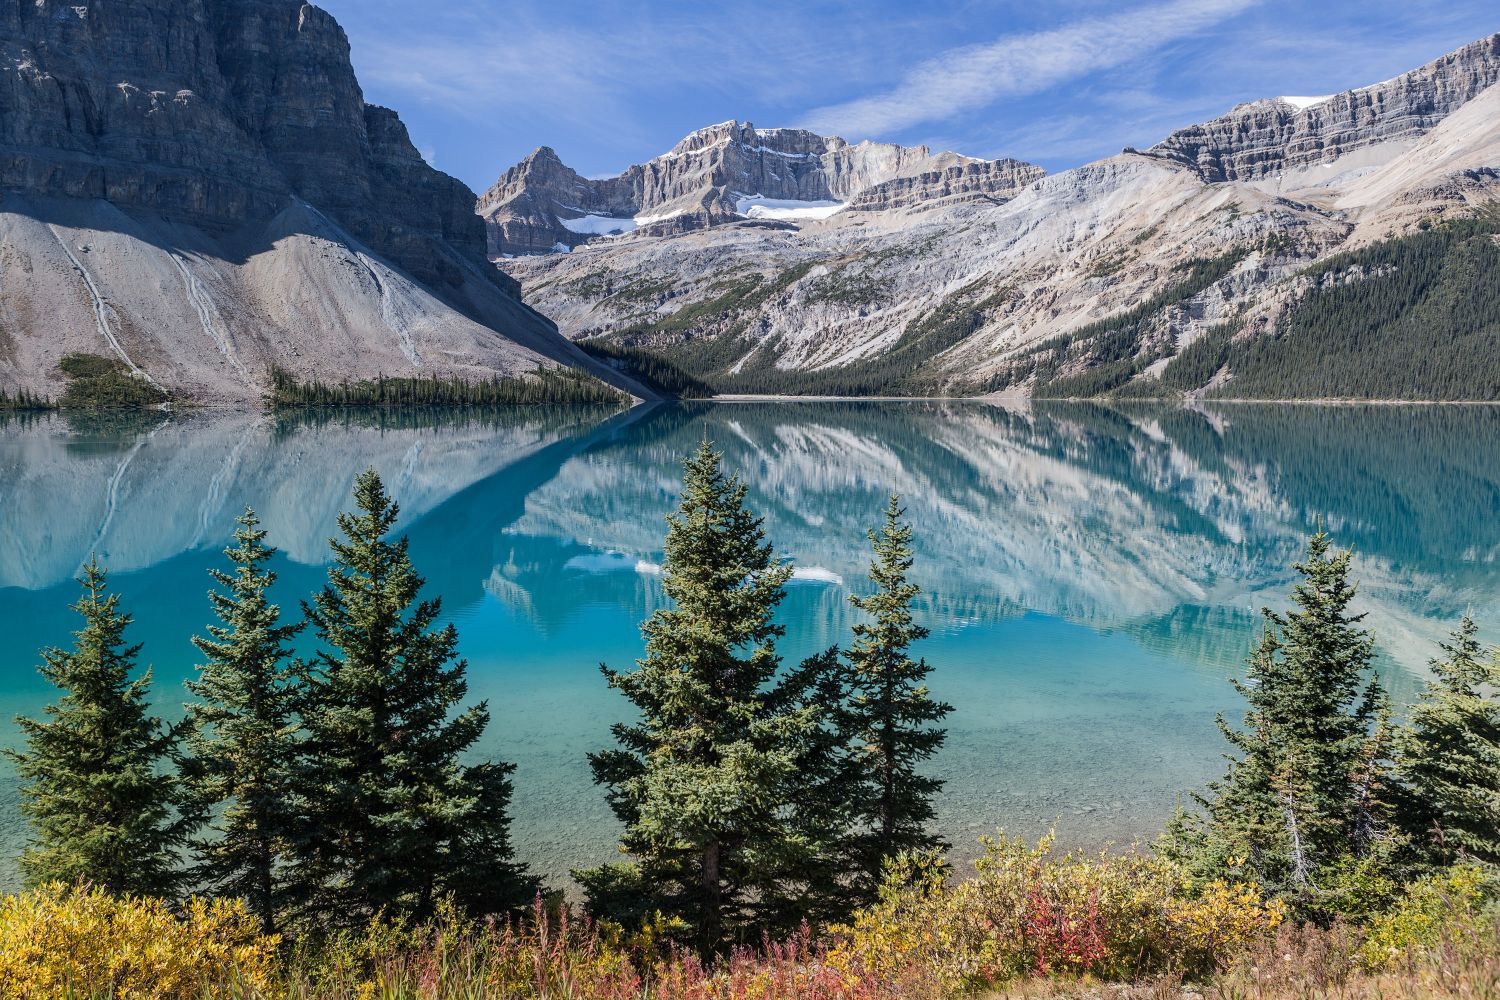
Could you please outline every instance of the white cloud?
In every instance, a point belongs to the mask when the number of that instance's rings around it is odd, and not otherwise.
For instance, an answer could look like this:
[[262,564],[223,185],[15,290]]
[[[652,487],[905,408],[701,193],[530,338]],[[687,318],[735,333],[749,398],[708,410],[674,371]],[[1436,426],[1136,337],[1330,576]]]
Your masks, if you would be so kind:
[[1077,21],[1049,31],[1006,36],[991,42],[957,48],[916,65],[893,90],[813,110],[803,122],[810,128],[855,137],[888,135],[916,125],[945,120],[986,107],[1004,97],[1035,93],[1095,71],[1118,66],[1175,40],[1210,27],[1251,7],[1259,0],[1178,0],[1107,16]]
[[435,147],[428,145],[421,148],[419,152],[423,160],[430,166],[435,168],[437,167]]

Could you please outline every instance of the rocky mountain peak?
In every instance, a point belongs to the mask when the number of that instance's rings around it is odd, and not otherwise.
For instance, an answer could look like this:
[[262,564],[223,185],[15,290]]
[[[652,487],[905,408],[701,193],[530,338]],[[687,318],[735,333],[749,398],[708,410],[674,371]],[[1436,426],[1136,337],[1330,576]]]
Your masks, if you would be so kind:
[[[1275,180],[1286,174],[1333,166],[1337,161],[1376,147],[1387,147],[1383,153],[1365,154],[1363,159],[1378,159],[1395,151],[1393,145],[1415,141],[1481,92],[1500,81],[1500,37],[1500,33],[1476,41],[1412,71],[1383,82],[1324,97],[1287,97],[1267,98],[1238,105],[1224,116],[1174,132],[1148,152],[1189,165],[1210,182]],[[1354,169],[1368,164],[1348,162]]]
[[479,201],[477,209],[488,225],[490,254],[495,257],[564,251],[595,240],[637,232],[664,234],[729,224],[795,228],[847,209],[868,211],[918,207],[930,198],[1003,200],[1042,174],[1040,168],[1010,160],[986,161],[947,152],[866,141],[851,145],[845,139],[796,128],[758,128],[750,121],[729,120],[690,132],[667,152],[610,178],[584,179],[544,147],[504,173]]

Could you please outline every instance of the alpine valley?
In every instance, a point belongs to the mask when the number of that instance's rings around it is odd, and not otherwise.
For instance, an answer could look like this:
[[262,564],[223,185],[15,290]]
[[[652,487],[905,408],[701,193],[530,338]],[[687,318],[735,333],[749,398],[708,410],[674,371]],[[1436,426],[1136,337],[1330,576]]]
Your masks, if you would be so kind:
[[1500,399],[1500,287],[1500,43],[1497,33],[1391,80],[1330,96],[1268,98],[1240,105],[1216,120],[1178,130],[1155,145],[1054,174],[1017,160],[986,160],[731,121],[694,132],[665,154],[606,180],[584,179],[544,146],[505,173],[479,201],[493,258],[522,285],[526,300],[594,354],[668,392],[828,394],[1451,399]]

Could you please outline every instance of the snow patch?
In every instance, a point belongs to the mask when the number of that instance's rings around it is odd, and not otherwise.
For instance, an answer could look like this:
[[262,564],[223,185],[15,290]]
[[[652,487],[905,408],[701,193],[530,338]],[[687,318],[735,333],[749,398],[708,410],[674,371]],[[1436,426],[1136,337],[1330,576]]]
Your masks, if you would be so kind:
[[633,218],[617,218],[588,214],[579,218],[558,220],[563,227],[574,233],[603,236],[624,234],[634,231],[639,223]]
[[841,575],[829,569],[819,566],[813,566],[803,567],[799,566],[794,568],[791,579],[799,581],[814,583],[824,583],[842,586],[843,580]]
[[739,196],[736,201],[736,212],[749,218],[794,221],[808,221],[825,219],[845,208],[845,203],[825,200],[815,201],[806,201],[783,199],[769,199],[759,194]]
[[556,242],[551,248],[550,252],[557,253],[570,253],[572,248],[561,242]]
[[1282,102],[1291,105],[1301,110],[1320,104],[1329,100],[1336,95],[1324,95],[1322,96],[1283,96],[1276,99]]
[[575,556],[566,561],[563,568],[590,573],[603,573],[634,569],[636,561],[620,552],[607,552],[603,553],[592,553]]
[[684,214],[683,212],[676,211],[655,215],[638,215],[634,217],[634,221],[637,227],[642,227],[651,225],[671,219]]

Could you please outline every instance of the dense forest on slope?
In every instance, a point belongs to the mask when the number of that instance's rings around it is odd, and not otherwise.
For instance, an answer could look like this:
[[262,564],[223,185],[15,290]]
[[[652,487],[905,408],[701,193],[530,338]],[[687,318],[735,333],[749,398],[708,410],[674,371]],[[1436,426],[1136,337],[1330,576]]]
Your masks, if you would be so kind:
[[1232,378],[1213,394],[1236,399],[1339,398],[1467,400],[1500,400],[1500,239],[1500,215],[1493,208],[1480,217],[1428,225],[1418,231],[1332,257],[1304,273],[1315,287],[1292,304],[1272,335],[1242,338],[1232,323],[1215,328],[1178,354],[1155,379],[1142,379],[1120,389],[1117,395],[1170,395],[1201,388],[1226,366]]
[[332,384],[319,381],[303,382],[281,369],[272,370],[272,390],[266,402],[273,408],[308,406],[442,406],[582,403],[587,404],[616,404],[626,402],[625,395],[593,377],[571,369],[560,370],[538,369],[534,376],[499,377],[473,383],[456,377],[385,377]]

